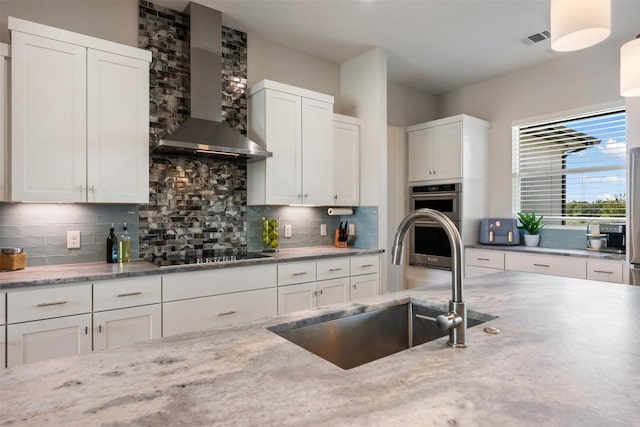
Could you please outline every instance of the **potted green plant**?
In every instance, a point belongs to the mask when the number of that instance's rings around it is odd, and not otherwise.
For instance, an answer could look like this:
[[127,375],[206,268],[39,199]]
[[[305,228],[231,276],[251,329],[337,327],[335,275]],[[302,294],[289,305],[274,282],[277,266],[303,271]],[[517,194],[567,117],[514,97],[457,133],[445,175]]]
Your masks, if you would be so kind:
[[538,246],[540,241],[539,231],[545,226],[541,223],[544,216],[536,216],[535,211],[530,214],[523,212],[517,212],[521,225],[518,226],[518,228],[523,230],[527,233],[524,234],[525,244],[527,246]]

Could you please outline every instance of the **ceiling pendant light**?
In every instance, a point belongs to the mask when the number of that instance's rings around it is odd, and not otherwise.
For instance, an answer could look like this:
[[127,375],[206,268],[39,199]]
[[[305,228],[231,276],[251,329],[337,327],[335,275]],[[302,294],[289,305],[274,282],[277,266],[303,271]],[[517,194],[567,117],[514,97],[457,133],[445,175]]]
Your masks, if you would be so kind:
[[640,96],[640,35],[638,35],[636,39],[628,42],[621,47],[620,56],[620,86],[621,95],[625,97],[635,97]]
[[551,48],[556,51],[573,51],[583,49],[594,45],[609,37],[611,30],[611,0],[550,0],[550,16]]

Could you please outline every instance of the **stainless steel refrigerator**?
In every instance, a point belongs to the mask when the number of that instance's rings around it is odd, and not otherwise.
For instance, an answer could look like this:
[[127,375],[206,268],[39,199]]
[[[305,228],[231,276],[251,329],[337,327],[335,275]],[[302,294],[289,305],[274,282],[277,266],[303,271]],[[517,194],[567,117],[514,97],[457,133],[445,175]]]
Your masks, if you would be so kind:
[[629,254],[630,270],[630,283],[636,285],[640,285],[640,146],[629,150],[630,155],[629,160],[630,173],[629,182],[629,216],[627,240],[627,250]]

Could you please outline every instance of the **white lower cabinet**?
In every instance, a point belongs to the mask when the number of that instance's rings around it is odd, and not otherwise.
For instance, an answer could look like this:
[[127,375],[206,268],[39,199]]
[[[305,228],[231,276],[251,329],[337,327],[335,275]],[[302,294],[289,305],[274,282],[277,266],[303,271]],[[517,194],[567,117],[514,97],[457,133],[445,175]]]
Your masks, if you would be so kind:
[[163,336],[169,336],[186,332],[201,331],[228,324],[258,319],[264,317],[277,315],[277,292],[275,287],[271,288],[184,300],[163,303]]
[[94,313],[93,318],[93,347],[94,351],[102,350],[132,343],[161,337],[161,303],[151,305],[106,311]]
[[505,266],[505,256],[504,252],[491,250],[473,249],[469,248],[465,250],[464,259],[465,264],[464,273],[464,277],[470,278],[488,274],[496,273],[504,270]]
[[276,286],[278,271],[277,264],[271,264],[232,268],[225,268],[163,275],[163,337],[186,332],[206,330],[222,325],[253,320],[277,314],[277,293]]
[[283,286],[278,286],[278,314],[283,314],[315,307],[341,303],[349,301],[349,277],[341,278]]
[[625,264],[623,262],[610,260],[603,260],[587,259],[587,279],[619,283],[624,283],[624,277],[623,273]]
[[559,255],[528,253],[487,249],[465,248],[465,277],[469,278],[494,273],[505,270],[521,271],[560,276],[618,283],[625,283],[624,276],[625,263],[622,261]]
[[351,274],[350,281],[350,300],[354,300],[378,295],[379,291],[379,263],[380,257],[377,255],[367,255],[355,256],[350,258],[350,270]]
[[5,324],[6,314],[6,294],[0,292],[0,368],[6,367],[6,328]]
[[506,252],[505,257],[505,270],[511,270],[520,271],[568,277],[586,279],[586,259],[577,257],[563,256],[546,255]]
[[379,273],[372,274],[350,277],[350,300],[355,300],[378,295],[379,291]]
[[91,328],[91,313],[86,314],[13,324],[7,325],[7,367],[65,356],[91,352],[92,343]]

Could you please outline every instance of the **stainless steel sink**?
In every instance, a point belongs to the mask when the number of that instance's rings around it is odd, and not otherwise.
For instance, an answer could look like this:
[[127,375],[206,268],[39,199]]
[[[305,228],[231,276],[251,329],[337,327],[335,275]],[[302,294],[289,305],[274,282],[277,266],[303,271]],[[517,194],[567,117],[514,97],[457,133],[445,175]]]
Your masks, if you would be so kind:
[[[289,327],[285,324],[268,328],[273,332],[314,354],[346,370],[448,335],[448,331],[443,331],[438,328],[435,320],[436,316],[447,312],[446,307],[432,307],[412,302],[408,302],[376,310],[355,314],[348,314],[342,317],[329,320],[325,318],[305,319],[306,326]],[[468,327],[472,327],[497,317],[468,310]]]

